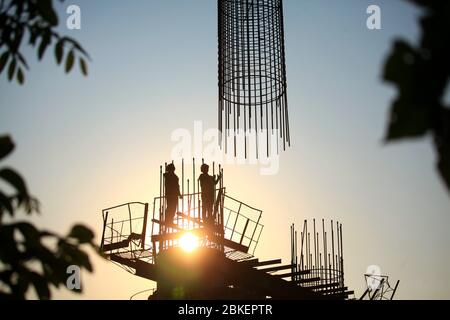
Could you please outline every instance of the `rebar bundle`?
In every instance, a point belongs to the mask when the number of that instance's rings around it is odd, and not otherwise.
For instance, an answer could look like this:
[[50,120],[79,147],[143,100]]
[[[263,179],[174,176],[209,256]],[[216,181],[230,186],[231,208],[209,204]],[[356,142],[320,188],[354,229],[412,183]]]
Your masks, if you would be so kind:
[[327,227],[328,223],[323,219],[321,225],[316,226],[316,220],[313,218],[312,229],[307,220],[304,221],[303,230],[300,234],[300,256],[298,256],[297,232],[293,225],[291,228],[291,261],[302,274],[298,277],[301,281],[307,279],[314,279],[308,286],[314,290],[323,290],[327,288],[334,293],[339,290],[345,291],[344,276],[344,264],[342,227],[342,223],[330,221],[330,228]]
[[227,153],[233,151],[235,157],[244,154],[246,159],[253,150],[257,158],[265,152],[268,156],[286,149],[290,144],[290,138],[288,112],[283,12],[283,0],[218,0],[219,26],[219,119],[220,143]]

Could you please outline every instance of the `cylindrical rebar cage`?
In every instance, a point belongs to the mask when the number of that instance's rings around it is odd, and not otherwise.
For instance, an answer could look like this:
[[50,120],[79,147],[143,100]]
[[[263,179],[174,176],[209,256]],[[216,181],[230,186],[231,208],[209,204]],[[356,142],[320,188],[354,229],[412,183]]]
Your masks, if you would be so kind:
[[[300,273],[296,280],[301,282],[303,287],[307,287],[324,294],[335,294],[339,292],[343,294],[345,290],[344,277],[344,261],[343,248],[342,223],[331,221],[326,223],[324,219],[316,225],[316,221],[314,218],[311,226],[306,219],[298,240],[294,226],[291,227],[291,261]],[[297,240],[300,242],[300,255],[298,256]]]
[[[283,12],[283,0],[218,0],[219,24],[219,124],[221,146],[225,148],[225,152],[233,151],[235,156],[244,152],[246,159],[251,151],[255,151],[257,157],[265,152],[270,155],[286,149],[290,144],[288,111]],[[253,138],[255,143],[248,141]]]

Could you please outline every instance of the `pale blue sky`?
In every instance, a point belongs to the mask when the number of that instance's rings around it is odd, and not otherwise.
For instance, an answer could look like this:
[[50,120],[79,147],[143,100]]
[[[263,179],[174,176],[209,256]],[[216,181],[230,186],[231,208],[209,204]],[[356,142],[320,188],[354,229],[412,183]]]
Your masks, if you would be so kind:
[[[228,192],[264,210],[263,222],[266,226],[256,256],[263,258],[289,258],[288,227],[293,222],[299,224],[306,218],[332,218],[343,222],[346,277],[348,284],[359,296],[364,290],[363,274],[369,265],[379,265],[384,272],[401,281],[398,298],[450,298],[449,251],[450,200],[434,169],[435,158],[430,139],[384,146],[383,141],[390,101],[395,97],[395,90],[381,82],[381,67],[394,38],[401,36],[415,42],[419,32],[416,22],[418,11],[404,1],[326,0],[285,0],[287,66],[292,148],[281,156],[280,174],[267,177],[259,176],[257,167],[241,166],[226,166]],[[8,162],[24,174],[33,192],[43,203],[43,215],[34,219],[39,225],[65,232],[74,222],[84,222],[101,235],[101,208],[133,200],[150,201],[157,193],[159,165],[170,157],[172,130],[179,128],[193,129],[194,120],[203,120],[206,127],[216,127],[217,97],[217,23],[216,0],[89,1],[73,0],[60,7],[60,16],[65,17],[64,9],[67,4],[78,4],[82,11],[82,30],[63,32],[77,38],[92,56],[89,78],[84,78],[76,71],[68,76],[55,65],[52,52],[38,65],[32,55],[28,55],[32,70],[24,87],[7,83],[4,76],[0,79],[0,129],[13,135],[19,147]],[[111,264],[95,259],[96,273],[84,277],[86,291],[83,297],[125,299],[135,292],[153,286],[150,282],[132,277]],[[366,27],[366,9],[369,4],[379,4],[382,10],[382,31],[369,31]],[[70,294],[60,292],[58,298],[74,298]]]

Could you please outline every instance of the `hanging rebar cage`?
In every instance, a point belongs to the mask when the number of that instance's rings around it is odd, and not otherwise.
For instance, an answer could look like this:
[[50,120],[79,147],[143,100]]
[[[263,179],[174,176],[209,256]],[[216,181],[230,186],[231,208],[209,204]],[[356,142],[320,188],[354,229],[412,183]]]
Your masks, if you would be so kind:
[[219,24],[219,120],[220,142],[226,153],[233,152],[235,157],[244,154],[246,158],[254,152],[257,158],[265,153],[268,156],[276,154],[290,145],[290,138],[288,112],[283,13],[283,0],[218,0]]

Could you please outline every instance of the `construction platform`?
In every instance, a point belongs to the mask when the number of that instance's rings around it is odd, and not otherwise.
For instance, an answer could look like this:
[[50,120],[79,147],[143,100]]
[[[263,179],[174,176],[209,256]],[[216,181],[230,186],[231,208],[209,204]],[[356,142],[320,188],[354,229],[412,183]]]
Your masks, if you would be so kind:
[[[198,300],[247,299],[346,299],[354,293],[345,286],[343,277],[342,226],[335,231],[332,222],[333,252],[320,254],[318,235],[314,229],[314,250],[311,249],[311,240],[306,223],[301,234],[301,251],[299,257],[297,245],[297,232],[291,227],[291,262],[283,264],[281,259],[266,261],[260,261],[254,254],[263,230],[261,211],[228,195],[223,185],[223,170],[219,169],[222,178],[216,189],[213,216],[207,221],[203,221],[201,211],[201,194],[194,184],[191,190],[187,179],[188,192],[184,192],[184,165],[183,167],[182,188],[175,220],[165,223],[165,216],[167,203],[164,188],[164,176],[161,169],[161,189],[159,197],[154,198],[152,213],[148,203],[132,202],[102,210],[103,222],[103,230],[101,248],[107,258],[132,274],[156,282],[158,287],[148,299],[187,299]],[[334,253],[334,239],[336,235],[339,249]],[[185,247],[186,238],[192,247],[188,251]],[[322,260],[322,255],[330,258]]]

